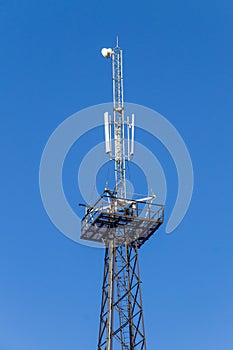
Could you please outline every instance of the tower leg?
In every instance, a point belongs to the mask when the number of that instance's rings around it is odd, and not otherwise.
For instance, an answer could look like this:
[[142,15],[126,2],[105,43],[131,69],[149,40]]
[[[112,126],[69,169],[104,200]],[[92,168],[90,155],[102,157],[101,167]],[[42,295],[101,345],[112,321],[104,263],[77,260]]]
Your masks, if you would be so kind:
[[142,303],[141,286],[138,257],[138,248],[132,245],[126,245],[118,247],[108,247],[105,249],[104,272],[104,276],[102,288],[102,299],[100,317],[99,337],[98,344],[98,350],[146,350],[146,344],[143,312]]

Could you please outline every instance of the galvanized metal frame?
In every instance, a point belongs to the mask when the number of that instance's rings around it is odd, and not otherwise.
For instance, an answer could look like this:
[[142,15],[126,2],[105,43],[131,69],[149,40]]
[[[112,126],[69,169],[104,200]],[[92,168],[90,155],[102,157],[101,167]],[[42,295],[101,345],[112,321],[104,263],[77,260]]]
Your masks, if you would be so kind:
[[[102,289],[102,297],[100,317],[100,322],[98,346],[98,350],[110,350],[114,349],[129,350],[146,350],[146,344],[143,309],[142,305],[141,284],[138,257],[138,250],[137,246],[127,246],[115,247],[112,249],[106,248],[105,252],[104,269],[104,275]],[[109,286],[112,285],[111,296],[109,293]],[[109,314],[111,312],[111,322],[109,325]]]

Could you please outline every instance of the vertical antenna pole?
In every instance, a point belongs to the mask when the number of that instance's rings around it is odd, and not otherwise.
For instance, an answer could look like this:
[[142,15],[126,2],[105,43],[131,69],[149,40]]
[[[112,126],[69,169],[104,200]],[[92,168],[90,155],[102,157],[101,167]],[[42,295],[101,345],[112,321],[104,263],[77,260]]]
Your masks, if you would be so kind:
[[113,49],[112,56],[112,65],[113,87],[113,92],[114,122],[114,135],[115,157],[115,170],[116,192],[118,197],[122,198],[126,198],[126,188],[125,165],[125,156],[124,133],[124,122],[125,124],[124,116],[123,81],[122,56],[122,49],[118,47],[118,38],[117,41],[117,46]]

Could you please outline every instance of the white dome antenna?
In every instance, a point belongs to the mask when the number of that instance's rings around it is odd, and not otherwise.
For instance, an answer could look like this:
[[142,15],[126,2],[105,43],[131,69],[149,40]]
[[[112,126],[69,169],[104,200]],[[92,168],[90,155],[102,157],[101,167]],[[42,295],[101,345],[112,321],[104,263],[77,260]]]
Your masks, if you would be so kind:
[[101,52],[103,56],[103,57],[107,58],[111,58],[110,57],[113,52],[114,51],[110,48],[103,48],[101,51]]

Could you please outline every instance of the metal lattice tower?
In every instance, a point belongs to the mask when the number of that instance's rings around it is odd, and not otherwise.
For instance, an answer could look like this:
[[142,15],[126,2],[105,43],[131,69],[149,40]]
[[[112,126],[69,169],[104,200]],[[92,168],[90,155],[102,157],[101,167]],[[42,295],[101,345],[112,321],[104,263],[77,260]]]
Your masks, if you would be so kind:
[[125,164],[132,158],[134,151],[134,115],[125,119],[124,110],[123,87],[122,58],[122,50],[118,45],[118,41],[114,49],[102,49],[103,56],[112,60],[113,93],[113,117],[106,112],[104,114],[106,152],[115,163],[115,186],[114,190],[105,189],[99,200],[92,206],[86,205],[86,212],[82,221],[81,238],[86,240],[103,243],[105,247],[104,269],[98,345],[98,350],[146,350],[146,343],[142,302],[140,273],[139,269],[138,250],[162,224],[164,219],[164,206],[154,203],[156,197],[154,195],[137,200],[126,198],[126,173]]

